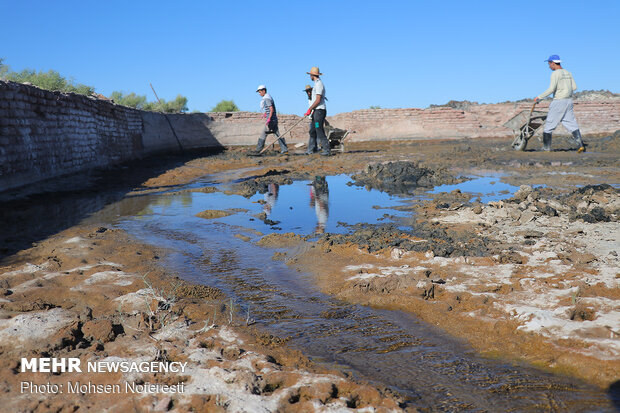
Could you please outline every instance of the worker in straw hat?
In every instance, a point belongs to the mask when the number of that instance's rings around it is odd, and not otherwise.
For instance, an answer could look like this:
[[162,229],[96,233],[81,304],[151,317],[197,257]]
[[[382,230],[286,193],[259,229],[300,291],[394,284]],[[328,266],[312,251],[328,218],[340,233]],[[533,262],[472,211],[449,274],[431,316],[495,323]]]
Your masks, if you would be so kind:
[[543,150],[547,151],[551,151],[552,132],[561,122],[566,129],[570,132],[578,146],[578,153],[585,151],[585,147],[581,135],[578,124],[574,116],[572,96],[577,87],[571,73],[562,68],[560,56],[556,55],[551,55],[546,61],[549,67],[553,72],[551,76],[551,82],[549,88],[544,92],[535,98],[535,102],[553,93],[555,97],[549,107],[543,134]]
[[316,148],[317,138],[322,148],[321,155],[327,156],[331,155],[329,143],[324,129],[326,114],[326,105],[325,88],[320,77],[322,75],[318,67],[312,67],[308,73],[314,82],[314,87],[312,88],[311,99],[312,102],[304,116],[311,116],[312,122],[310,129],[310,135],[308,147],[308,153],[310,154],[312,150]]
[[264,126],[258,141],[256,149],[256,153],[260,153],[264,146],[267,134],[274,133],[278,140],[281,154],[288,154],[288,149],[286,143],[283,137],[280,137],[278,126],[278,121],[275,104],[272,97],[267,92],[266,85],[259,85],[256,91],[262,98],[260,104],[260,108],[263,113],[263,117],[265,120],[265,126]]

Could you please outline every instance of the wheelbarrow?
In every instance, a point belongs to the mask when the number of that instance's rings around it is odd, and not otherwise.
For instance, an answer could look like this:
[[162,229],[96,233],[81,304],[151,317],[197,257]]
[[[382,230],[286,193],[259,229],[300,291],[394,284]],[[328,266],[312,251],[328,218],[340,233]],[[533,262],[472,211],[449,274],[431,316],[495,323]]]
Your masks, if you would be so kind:
[[333,151],[345,152],[345,146],[344,142],[351,131],[333,127],[329,124],[326,119],[325,126],[326,136],[330,145],[330,149]]
[[[531,109],[522,111],[502,125],[513,130],[514,138],[511,147],[516,150],[524,151],[530,138],[534,136],[538,129],[544,124],[547,117],[547,112],[539,111],[535,111],[534,109],[538,101],[535,101]],[[541,141],[540,136],[538,136],[539,141]]]

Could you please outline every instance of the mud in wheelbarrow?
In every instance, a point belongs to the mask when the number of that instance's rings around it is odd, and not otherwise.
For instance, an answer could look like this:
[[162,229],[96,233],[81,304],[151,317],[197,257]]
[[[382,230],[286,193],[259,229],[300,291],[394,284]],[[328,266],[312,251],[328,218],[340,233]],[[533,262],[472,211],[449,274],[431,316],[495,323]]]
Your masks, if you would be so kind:
[[522,151],[526,149],[529,140],[544,124],[547,117],[547,112],[530,110],[524,110],[503,124],[504,126],[513,130],[514,138],[511,145],[513,149]]

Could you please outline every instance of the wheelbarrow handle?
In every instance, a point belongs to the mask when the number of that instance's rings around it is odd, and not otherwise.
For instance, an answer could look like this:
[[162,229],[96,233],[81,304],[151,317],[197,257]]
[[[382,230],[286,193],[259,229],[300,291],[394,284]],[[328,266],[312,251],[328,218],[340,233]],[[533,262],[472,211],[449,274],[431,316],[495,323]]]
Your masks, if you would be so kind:
[[538,103],[538,100],[535,100],[532,106],[528,116],[528,120],[527,124],[529,125],[531,118],[531,116],[537,103]]

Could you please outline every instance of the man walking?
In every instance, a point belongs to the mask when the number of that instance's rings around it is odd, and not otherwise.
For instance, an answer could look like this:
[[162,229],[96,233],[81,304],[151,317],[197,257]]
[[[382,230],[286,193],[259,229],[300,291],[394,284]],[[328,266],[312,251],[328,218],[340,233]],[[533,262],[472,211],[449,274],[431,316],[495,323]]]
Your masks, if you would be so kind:
[[265,143],[267,134],[273,133],[277,137],[280,148],[280,153],[285,154],[289,152],[284,138],[279,135],[278,122],[275,104],[272,98],[268,93],[265,85],[259,85],[256,91],[257,91],[262,98],[260,104],[260,108],[263,113],[263,117],[265,120],[265,125],[259,138],[256,149],[257,154],[261,152]]
[[573,110],[573,102],[572,97],[573,93],[577,88],[576,84],[570,72],[562,68],[561,63],[561,58],[557,55],[551,55],[547,60],[550,69],[553,71],[549,88],[540,95],[535,98],[535,102],[554,93],[554,98],[549,107],[543,134],[543,150],[547,151],[551,150],[552,133],[561,121],[564,126],[572,135],[578,146],[578,153],[584,152],[585,148]]
[[331,155],[330,147],[324,128],[326,115],[325,94],[325,88],[320,78],[321,74],[318,67],[312,67],[311,70],[307,73],[314,82],[314,86],[312,89],[311,100],[312,102],[304,116],[312,115],[312,123],[310,127],[310,136],[308,146],[308,153],[312,153],[312,150],[316,148],[317,138],[319,141],[322,149],[320,155],[327,156]]

